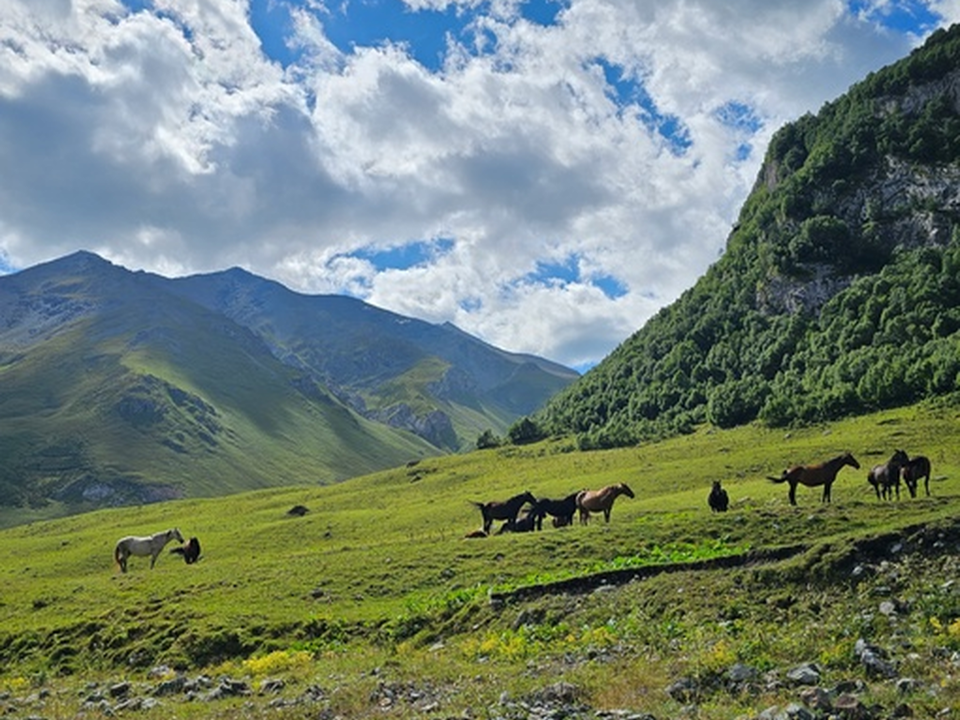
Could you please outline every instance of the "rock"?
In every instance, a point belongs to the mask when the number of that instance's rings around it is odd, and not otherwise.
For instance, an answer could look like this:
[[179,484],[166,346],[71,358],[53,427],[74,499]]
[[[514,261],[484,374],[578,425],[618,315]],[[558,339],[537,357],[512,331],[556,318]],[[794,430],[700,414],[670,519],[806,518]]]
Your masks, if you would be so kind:
[[829,713],[832,708],[832,703],[830,693],[822,688],[818,687],[806,688],[800,693],[801,702],[807,707]]
[[262,680],[259,686],[259,694],[276,694],[283,690],[285,686],[284,680],[280,678],[269,678]]
[[806,663],[792,669],[786,673],[786,679],[796,685],[806,685],[813,686],[819,684],[820,680],[820,671],[818,667],[815,663]]
[[129,693],[131,687],[131,683],[126,681],[120,682],[111,685],[108,689],[109,697],[116,698],[126,697]]
[[699,691],[699,685],[696,679],[689,677],[684,677],[676,681],[666,688],[666,692],[672,698],[678,702],[688,702],[694,699],[697,695]]
[[856,696],[849,694],[842,694],[835,699],[834,704],[834,711],[837,716],[846,720],[869,720],[871,715],[868,709]]

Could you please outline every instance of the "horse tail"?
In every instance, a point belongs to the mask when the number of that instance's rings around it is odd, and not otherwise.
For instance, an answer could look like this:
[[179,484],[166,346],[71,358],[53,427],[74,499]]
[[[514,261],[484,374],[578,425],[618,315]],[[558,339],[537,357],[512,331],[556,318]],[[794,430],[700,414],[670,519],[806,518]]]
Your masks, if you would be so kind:
[[767,476],[767,479],[774,483],[780,484],[787,480],[787,474],[785,473],[779,477]]
[[123,544],[123,540],[117,542],[114,552],[114,559],[116,564],[123,570],[123,558],[122,554]]

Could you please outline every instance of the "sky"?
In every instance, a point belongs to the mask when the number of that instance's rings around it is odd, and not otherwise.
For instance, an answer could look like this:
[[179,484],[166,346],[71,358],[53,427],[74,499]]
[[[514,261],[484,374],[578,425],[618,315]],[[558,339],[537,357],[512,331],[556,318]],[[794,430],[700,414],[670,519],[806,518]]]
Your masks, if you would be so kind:
[[128,268],[172,277],[241,267],[305,294],[348,294],[401,314],[437,323],[448,322],[498,347],[542,356],[581,370],[593,366],[695,282],[717,260],[760,167],[769,138],[783,124],[818,109],[872,72],[905,56],[934,30],[960,20],[959,0],[257,0],[4,0],[0,5],[0,273],[13,272],[84,249]]

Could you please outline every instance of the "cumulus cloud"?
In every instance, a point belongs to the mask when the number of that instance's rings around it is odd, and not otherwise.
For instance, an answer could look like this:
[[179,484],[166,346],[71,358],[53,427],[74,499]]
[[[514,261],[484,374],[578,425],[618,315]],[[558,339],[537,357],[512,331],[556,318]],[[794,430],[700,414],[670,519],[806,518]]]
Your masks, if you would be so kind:
[[[858,3],[856,13],[837,0],[713,2],[709,0],[573,0],[556,6],[549,20],[532,16],[522,1],[405,0],[407,13],[452,13],[460,22],[444,36],[444,56],[436,68],[420,63],[408,39],[337,45],[328,30],[348,5],[268,0],[286,19],[283,58],[253,29],[251,4],[242,0],[160,0],[128,6],[114,0],[7,0],[0,8],[0,242],[4,264],[17,269],[86,247],[128,267],[176,275],[240,265],[304,292],[348,292],[397,312],[439,322],[449,321],[505,349],[537,353],[574,366],[596,362],[693,283],[718,255],[759,167],[766,143],[778,126],[838,95],[867,73],[906,54],[932,26],[897,32],[884,25],[885,3]],[[441,248],[404,265],[378,263],[375,252],[443,240]],[[935,0],[923,9],[942,24],[959,15],[957,0]]]

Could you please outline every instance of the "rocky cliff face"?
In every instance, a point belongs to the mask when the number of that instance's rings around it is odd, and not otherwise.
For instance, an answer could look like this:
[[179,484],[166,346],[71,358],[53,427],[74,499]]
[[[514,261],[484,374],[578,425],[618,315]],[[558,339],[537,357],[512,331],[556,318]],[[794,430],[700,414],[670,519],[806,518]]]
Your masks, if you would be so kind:
[[[960,217],[960,166],[952,162],[921,162],[887,152],[862,173],[855,183],[845,180],[818,186],[813,190],[809,205],[821,216],[830,216],[842,221],[849,233],[849,242],[867,247],[879,259],[901,250],[946,245]],[[758,288],[756,300],[758,308],[770,314],[816,313],[831,298],[849,286],[856,274],[833,262],[804,262],[788,272],[771,273],[767,281]],[[918,85],[910,85],[902,95],[885,97],[873,101],[876,120],[898,116],[909,121],[935,105],[945,106],[960,116],[960,69],[940,79]],[[757,186],[774,193],[790,176],[778,158],[769,158],[759,175]],[[802,222],[792,218],[782,218],[779,229],[785,236],[802,232]]]

